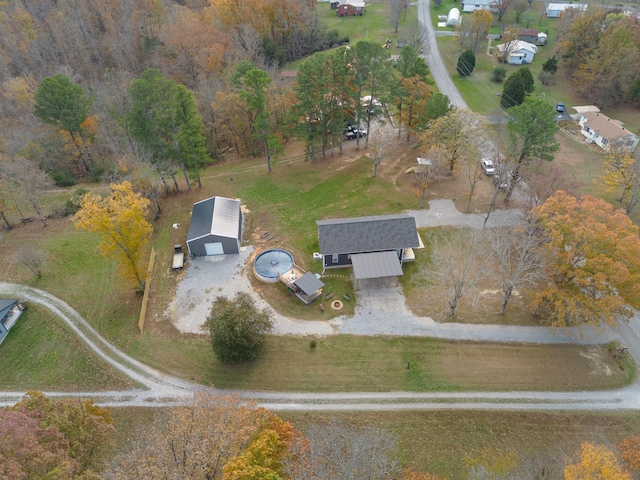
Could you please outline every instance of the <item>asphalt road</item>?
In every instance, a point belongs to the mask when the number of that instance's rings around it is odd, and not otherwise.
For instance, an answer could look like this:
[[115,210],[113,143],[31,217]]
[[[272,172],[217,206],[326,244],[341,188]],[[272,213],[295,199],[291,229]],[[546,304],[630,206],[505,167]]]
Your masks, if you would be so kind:
[[436,34],[431,21],[429,4],[429,0],[419,0],[417,4],[418,6],[418,19],[426,29],[427,35],[427,40],[424,51],[427,52],[425,59],[430,69],[431,73],[440,92],[448,96],[450,100],[451,105],[461,108],[468,108],[467,104],[454,84],[445,66],[436,42]]

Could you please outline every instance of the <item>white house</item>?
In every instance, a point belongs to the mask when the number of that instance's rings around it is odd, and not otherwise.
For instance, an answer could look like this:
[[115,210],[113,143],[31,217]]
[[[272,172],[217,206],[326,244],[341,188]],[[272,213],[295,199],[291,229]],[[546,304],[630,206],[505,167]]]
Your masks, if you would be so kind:
[[496,5],[496,0],[464,0],[462,7],[462,12],[470,13],[476,10],[489,10]]
[[523,64],[528,64],[532,63],[536,53],[538,52],[538,47],[525,41],[519,40],[497,45],[497,48],[500,56],[504,55],[506,49],[509,55],[507,61],[510,64],[514,64],[518,65]]
[[581,128],[581,132],[586,138],[586,142],[593,143],[608,151],[613,144],[618,144],[624,146],[633,152],[638,145],[640,138],[624,127],[622,121],[611,119],[602,113],[591,111],[580,113],[579,124]]
[[566,9],[573,8],[583,11],[587,9],[588,5],[580,3],[549,3],[546,8],[545,13],[548,18],[558,18]]

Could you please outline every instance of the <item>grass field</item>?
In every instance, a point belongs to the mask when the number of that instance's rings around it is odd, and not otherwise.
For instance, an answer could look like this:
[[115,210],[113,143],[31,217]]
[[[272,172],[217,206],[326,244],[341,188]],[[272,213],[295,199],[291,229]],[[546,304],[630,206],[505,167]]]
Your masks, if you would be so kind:
[[624,386],[632,380],[635,371],[631,363],[619,364],[605,347],[569,347],[562,345],[497,345],[468,342],[450,342],[424,338],[400,337],[396,338],[362,337],[343,335],[315,339],[316,348],[310,346],[311,338],[268,336],[264,351],[256,362],[232,366],[220,364],[213,355],[207,338],[183,335],[176,337],[162,336],[147,332],[131,347],[130,354],[168,373],[225,389],[242,389],[321,392],[326,391],[377,391],[562,390],[603,389]]
[[2,355],[0,373],[0,385],[7,390],[25,390],[29,389],[70,391],[124,389],[133,387],[130,381],[108,366],[88,349],[80,338],[63,324],[56,316],[38,305],[30,304],[2,344]]

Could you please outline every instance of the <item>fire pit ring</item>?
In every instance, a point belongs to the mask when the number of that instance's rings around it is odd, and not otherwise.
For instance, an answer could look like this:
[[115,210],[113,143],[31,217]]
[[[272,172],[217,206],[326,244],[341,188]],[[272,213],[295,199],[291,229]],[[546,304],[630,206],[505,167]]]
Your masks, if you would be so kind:
[[335,300],[331,302],[331,308],[334,310],[341,310],[343,307],[343,303],[339,300]]

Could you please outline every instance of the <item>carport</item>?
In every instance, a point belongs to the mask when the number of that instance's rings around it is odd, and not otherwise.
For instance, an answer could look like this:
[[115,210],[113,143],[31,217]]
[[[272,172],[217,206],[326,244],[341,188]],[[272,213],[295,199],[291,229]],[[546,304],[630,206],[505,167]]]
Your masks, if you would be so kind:
[[381,252],[376,252],[356,254],[351,254],[351,259],[356,283],[356,287],[359,287],[360,281],[374,279],[379,283],[379,279],[394,278],[403,275],[403,273],[400,260],[396,251],[383,251]]

